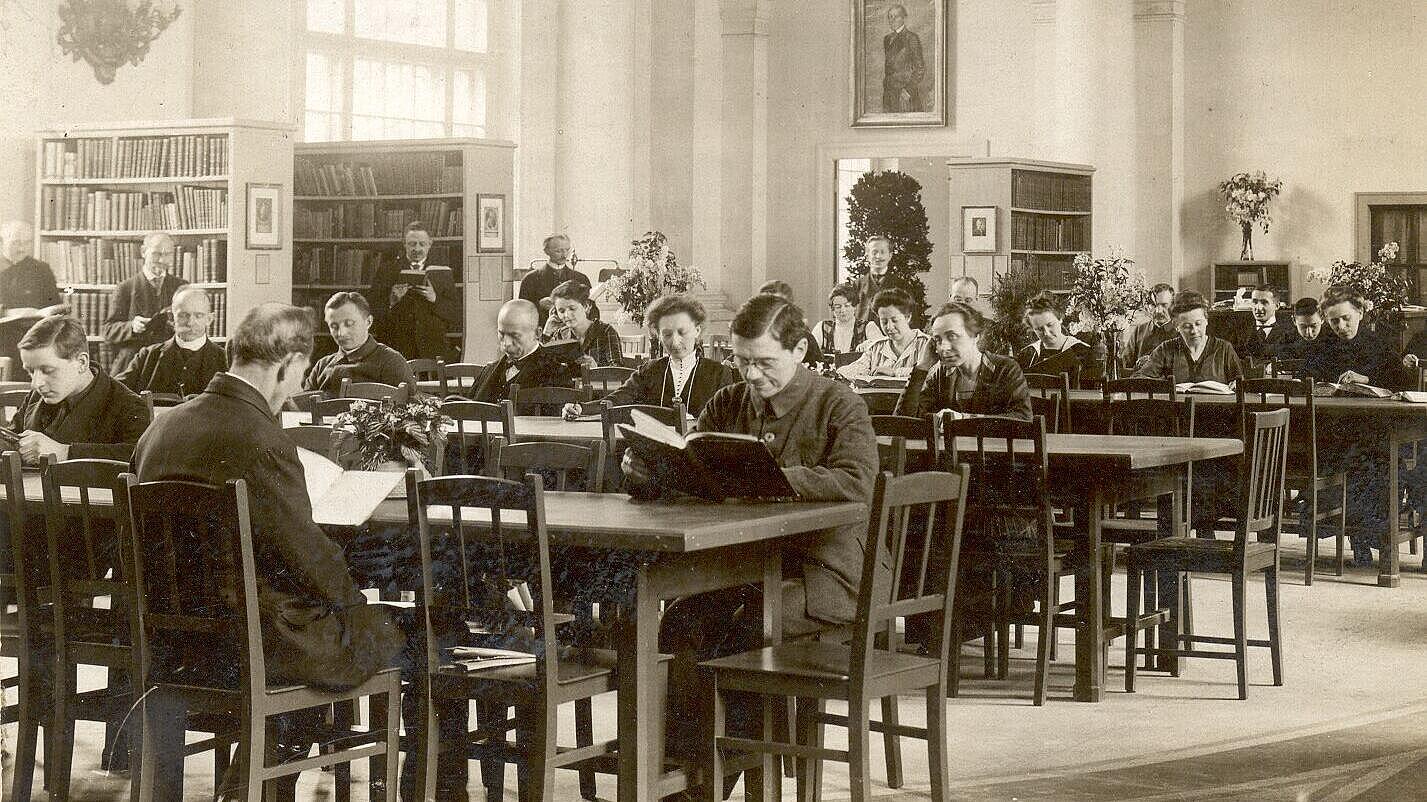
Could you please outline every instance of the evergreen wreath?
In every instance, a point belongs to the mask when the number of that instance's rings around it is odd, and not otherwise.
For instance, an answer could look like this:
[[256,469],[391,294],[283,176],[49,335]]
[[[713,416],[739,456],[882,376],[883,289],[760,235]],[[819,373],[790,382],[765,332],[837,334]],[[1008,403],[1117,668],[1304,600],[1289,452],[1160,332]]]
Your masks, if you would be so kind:
[[890,239],[892,251],[888,272],[907,280],[920,319],[926,308],[926,287],[919,274],[930,271],[930,256],[933,246],[928,237],[929,230],[926,211],[921,199],[921,185],[914,177],[898,171],[875,171],[862,174],[847,197],[849,220],[847,228],[849,240],[843,251],[853,277],[862,277],[868,270],[865,254],[865,243],[868,237],[879,235]]

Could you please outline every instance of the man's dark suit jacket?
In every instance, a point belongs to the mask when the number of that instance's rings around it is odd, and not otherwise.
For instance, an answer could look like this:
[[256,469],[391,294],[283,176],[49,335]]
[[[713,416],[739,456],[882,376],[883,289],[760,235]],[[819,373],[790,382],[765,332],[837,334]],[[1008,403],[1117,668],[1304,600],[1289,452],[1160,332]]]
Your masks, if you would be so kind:
[[110,315],[105,319],[102,329],[104,338],[115,346],[114,358],[109,371],[116,374],[126,368],[143,346],[162,342],[173,335],[172,324],[152,321],[142,334],[132,332],[130,321],[136,316],[151,317],[171,305],[175,292],[188,282],[169,274],[164,275],[158,292],[142,272],[130,278],[115,287]]
[[54,410],[48,408],[38,394],[31,390],[11,421],[11,428],[17,432],[28,429],[38,431],[61,443],[69,444],[69,459],[95,458],[128,461],[134,452],[134,446],[149,425],[149,413],[143,401],[134,393],[109,375],[97,371],[91,384],[77,395],[62,401],[56,414],[46,422],[45,418]]
[[[674,399],[674,381],[669,366],[668,356],[646,363],[621,386],[602,399],[612,405],[641,404],[670,407]],[[710,359],[699,358],[679,397],[690,414],[697,415],[712,396],[722,387],[741,380],[734,371],[725,365]]]
[[1239,350],[1239,357],[1266,360],[1279,356],[1283,347],[1301,339],[1291,319],[1282,315],[1278,315],[1266,338],[1255,319],[1252,330],[1245,338]]
[[461,321],[460,300],[451,270],[428,266],[425,279],[435,291],[435,301],[429,301],[412,287],[396,304],[390,304],[390,293],[393,285],[406,281],[399,274],[411,266],[404,259],[382,265],[367,297],[376,321],[372,334],[408,359],[428,358],[443,359],[452,356],[446,344],[445,334],[458,328]]
[[[884,274],[879,281],[869,273],[862,276],[857,279],[856,285],[859,296],[858,315],[857,319],[861,325],[876,318],[872,308],[873,299],[878,292],[890,289],[900,289],[914,297],[910,284],[907,280],[892,273],[889,268],[888,273]],[[921,314],[913,314],[913,328],[920,326],[918,320]]]
[[319,390],[332,394],[339,392],[342,378],[348,378],[355,382],[377,382],[398,386],[409,382],[415,389],[415,377],[405,358],[395,350],[386,346],[369,336],[365,343],[349,354],[339,350],[316,361],[304,379],[303,386],[305,390]]
[[7,309],[23,307],[44,308],[60,303],[60,297],[52,270],[49,265],[32,257],[27,257],[0,272],[0,306]]
[[227,360],[224,349],[208,339],[197,352],[188,352],[179,347],[175,339],[171,338],[163,343],[150,345],[140,349],[135,358],[116,378],[134,392],[174,393],[181,396],[201,392],[216,373],[226,370]]
[[[503,355],[485,368],[475,381],[471,393],[472,400],[493,403],[508,399],[511,385],[525,387],[556,386],[569,386],[573,372],[568,364],[562,361],[553,350],[540,346],[516,363],[517,371],[512,378],[506,379],[506,372],[511,363],[507,357]],[[560,409],[542,409],[516,410],[521,414],[559,414]]]
[[133,458],[139,481],[180,480],[219,485],[238,478],[246,480],[254,543],[267,664],[271,678],[342,688],[358,684],[392,663],[406,639],[392,617],[382,605],[367,605],[352,579],[340,548],[313,521],[303,470],[293,442],[285,436],[263,397],[251,385],[227,373],[219,373],[199,397],[174,408],[156,421],[139,443]]
[[[925,63],[920,37],[905,26],[901,31],[884,35],[884,65],[883,112],[913,112],[926,111],[923,105],[920,85],[925,75]],[[907,93],[907,100],[903,101],[901,97],[903,90]]]
[[564,282],[572,280],[583,284],[587,287],[591,286],[590,280],[584,273],[573,267],[556,268],[548,263],[529,273],[521,280],[518,297],[536,304],[540,311],[540,324],[543,329],[549,314],[549,308],[540,305],[540,301],[547,298],[555,287]]

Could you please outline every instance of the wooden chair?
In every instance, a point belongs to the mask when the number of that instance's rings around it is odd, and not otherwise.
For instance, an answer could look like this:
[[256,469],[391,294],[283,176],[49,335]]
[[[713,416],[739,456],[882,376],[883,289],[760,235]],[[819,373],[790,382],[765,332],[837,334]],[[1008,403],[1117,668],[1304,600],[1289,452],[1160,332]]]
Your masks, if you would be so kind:
[[[0,456],[1,481],[5,489],[3,507],[7,520],[10,541],[0,553],[0,561],[8,555],[8,562],[0,562],[0,590],[6,593],[16,608],[13,615],[0,609],[0,656],[16,659],[18,666],[17,675],[3,679],[9,703],[3,710],[0,723],[19,723],[13,747],[12,782],[9,798],[15,802],[28,802],[31,796],[39,729],[44,727],[47,743],[54,738],[51,714],[40,695],[44,680],[53,673],[52,634],[43,631],[50,614],[48,610],[50,588],[33,586],[25,577],[40,574],[28,561],[42,559],[40,554],[24,547],[27,519],[21,459],[17,451],[5,451]],[[59,762],[50,758],[48,745],[45,765],[47,782]]]
[[606,452],[604,441],[595,441],[589,446],[558,442],[534,442],[500,445],[495,454],[492,472],[501,479],[512,476],[524,477],[533,473],[549,474],[554,480],[554,490],[565,491],[569,487],[571,474],[576,471],[583,472],[586,492],[597,492],[603,487]]
[[[558,637],[542,482],[538,476],[528,476],[523,483],[485,477],[455,476],[417,482],[417,522],[422,578],[416,601],[416,619],[426,621],[422,667],[431,702],[424,706],[429,712],[437,700],[481,700],[477,727],[463,743],[428,743],[424,734],[418,747],[418,777],[426,777],[426,767],[439,751],[457,750],[469,759],[483,760],[483,767],[518,763],[521,800],[553,799],[554,770],[613,752],[614,742],[588,743],[571,748],[557,747],[558,711],[562,703],[583,701],[617,688],[612,655],[579,648],[566,653]],[[480,628],[494,635],[533,629],[534,663],[468,671],[448,649],[438,649],[438,634],[430,622],[454,617],[480,623]],[[450,533],[460,554],[469,554],[474,539],[481,537],[494,557],[472,565],[463,559],[454,576],[438,583],[433,561],[433,541],[438,529]],[[490,609],[473,596],[472,589],[482,581],[482,573],[503,589],[523,580],[530,589],[533,610]],[[492,522],[489,534],[473,535],[463,517],[470,509],[484,510]],[[532,553],[535,559],[508,561],[506,555]],[[513,523],[511,513],[524,514],[524,523]],[[509,742],[506,734],[514,728],[517,742]],[[440,523],[432,520],[433,511],[440,511]],[[517,711],[513,719],[506,715],[510,706]],[[428,726],[417,729],[423,734],[433,730]]]
[[413,395],[411,386],[407,383],[396,386],[378,382],[355,382],[347,378],[343,378],[339,386],[339,397],[347,399],[361,399],[383,401],[390,399],[391,404],[401,405],[408,402]]
[[[932,800],[946,799],[949,764],[946,695],[949,650],[959,646],[950,634],[969,470],[963,465],[955,473],[923,472],[900,477],[880,473],[874,490],[852,643],[829,640],[805,640],[769,646],[701,664],[712,693],[713,713],[706,754],[711,799],[716,799],[725,768],[724,752],[795,755],[798,759],[798,799],[816,798],[823,759],[848,762],[853,801],[871,798],[870,754],[871,731],[895,738],[910,737],[926,739]],[[758,740],[725,736],[725,693],[754,693],[764,700],[764,736]],[[910,692],[925,695],[928,724],[923,728],[869,720],[872,700],[895,699]],[[923,655],[903,651],[896,624],[899,618],[930,614],[935,618]],[[769,732],[773,706],[789,696],[798,699],[793,743],[775,742]],[[921,528],[921,555],[942,555],[945,559],[923,559],[911,568],[918,581],[902,583],[904,560],[917,527],[907,526],[912,517],[924,517],[928,524]],[[827,723],[847,727],[849,749],[834,750],[823,747],[823,729]],[[824,707],[829,699],[847,702],[847,716],[827,715]],[[772,770],[765,758],[764,773]]]
[[314,425],[321,425],[326,424],[337,416],[350,410],[352,402],[357,399],[345,398],[334,398],[315,402],[311,406],[310,422]]
[[424,358],[407,360],[408,367],[417,381],[439,381],[444,364],[443,360]]
[[[874,432],[879,437],[879,451],[881,458],[881,470],[891,471],[895,477],[910,471],[925,470],[936,464],[937,446],[931,419],[911,416],[881,415],[871,415]],[[922,443],[919,457],[913,462],[909,461],[908,453],[917,449],[908,449],[908,443]],[[881,443],[881,438],[890,438],[890,443]]]
[[151,411],[157,407],[170,407],[179,405],[187,398],[176,393],[159,393],[148,390],[144,390],[139,394]]
[[589,388],[553,387],[522,387],[517,384],[511,384],[508,395],[518,414],[535,415],[559,415],[563,406],[568,403],[588,404],[593,395]]
[[1276,358],[1269,363],[1266,376],[1270,378],[1294,378],[1304,376],[1304,359],[1296,359]]
[[1047,417],[1047,432],[1060,433],[1072,433],[1074,429],[1071,422],[1070,391],[1072,382],[1069,374],[1049,374],[1027,373],[1025,376],[1031,395],[1033,413]]
[[602,394],[610,392],[622,386],[636,371],[633,369],[620,366],[602,366],[593,368],[582,367],[582,386]]
[[0,391],[0,408],[3,412],[4,420],[0,422],[8,426],[16,413],[29,395],[31,391],[26,389],[16,389],[12,390]]
[[902,391],[894,389],[861,389],[856,392],[865,403],[870,415],[893,415]]
[[[246,483],[236,479],[221,487],[178,481],[138,483],[133,474],[124,474],[115,485],[115,499],[130,522],[125,540],[134,571],[135,604],[140,622],[138,687],[145,689],[142,707],[143,739],[139,801],[182,799],[184,732],[181,716],[210,712],[241,711],[238,758],[242,765],[244,796],[253,802],[264,798],[267,782],[295,776],[305,770],[372,758],[373,794],[395,802],[397,789],[400,671],[384,669],[351,690],[337,691],[302,685],[268,683]],[[268,742],[272,716],[353,702],[372,697],[372,732],[336,730],[322,737],[328,748],[319,755],[273,764],[274,744]],[[191,655],[211,642],[215,646],[201,665],[186,665],[174,655]]]
[[441,411],[454,422],[455,431],[447,434],[447,449],[449,454],[452,445],[456,445],[455,456],[451,461],[454,474],[471,474],[494,475],[492,460],[501,442],[514,442],[515,422],[514,406],[510,400],[497,403],[466,401],[446,401]]
[[[1148,571],[1182,573],[1190,571],[1231,575],[1234,634],[1232,638],[1189,634],[1179,636],[1183,644],[1161,645],[1156,651],[1182,657],[1233,659],[1236,663],[1239,699],[1247,699],[1247,646],[1270,648],[1274,686],[1282,684],[1281,646],[1278,603],[1278,564],[1290,415],[1288,408],[1269,412],[1251,412],[1246,431],[1246,469],[1240,473],[1241,511],[1232,541],[1180,537],[1163,539],[1130,547],[1127,551],[1128,588],[1127,595],[1126,692],[1134,692],[1138,629],[1181,615],[1176,602],[1167,610],[1153,610],[1141,615],[1139,591],[1141,573]],[[1247,639],[1245,626],[1246,588],[1249,573],[1262,571],[1265,575],[1268,639]],[[1232,645],[1233,652],[1193,649],[1196,643]]]
[[296,393],[290,397],[289,401],[292,408],[305,413],[311,414],[313,407],[316,403],[325,399],[327,394],[319,390],[307,390]]
[[[1273,408],[1289,408],[1291,418],[1289,444],[1290,458],[1284,482],[1286,490],[1296,492],[1306,507],[1306,512],[1293,527],[1307,538],[1307,560],[1304,577],[1305,585],[1312,585],[1316,563],[1319,522],[1337,519],[1336,532],[1329,532],[1336,540],[1336,575],[1342,576],[1345,568],[1346,504],[1347,495],[1345,471],[1326,469],[1318,460],[1315,398],[1312,378],[1297,379],[1242,379],[1238,384],[1241,425],[1247,430],[1249,412]],[[1328,509],[1321,508],[1320,499],[1328,499]]]
[[486,368],[486,363],[442,363],[438,377],[441,383],[441,393],[444,398],[453,394],[469,396],[472,387],[474,382]]
[[1113,396],[1120,395],[1127,400],[1142,396],[1146,398],[1165,398],[1172,401],[1176,399],[1176,390],[1172,379],[1160,379],[1144,377],[1130,377],[1126,378],[1107,380],[1102,386],[1103,399],[1110,400]]
[[637,335],[620,335],[621,347],[621,352],[622,356],[647,356],[649,352],[648,342],[648,337],[642,333]]
[[[1057,615],[1062,612],[1055,587],[1068,568],[1072,544],[1054,538],[1054,511],[1051,505],[1044,420],[1023,421],[997,417],[955,419],[945,412],[937,417],[944,465],[969,464],[972,484],[968,504],[974,518],[967,539],[968,570],[986,569],[992,577],[994,615],[1002,677],[1007,669],[1010,623],[1026,623],[1038,627],[1037,663],[1033,694],[1034,705],[1043,705]],[[1038,583],[1040,590],[1034,614],[1016,620],[1007,612],[1012,588],[1026,582]],[[959,672],[959,651],[953,653],[951,671]],[[961,620],[957,620],[955,642],[960,643]]]
[[330,459],[334,458],[334,451],[332,439],[332,427],[328,425],[320,425],[305,424],[305,425],[284,427],[284,433],[296,446],[317,453]]

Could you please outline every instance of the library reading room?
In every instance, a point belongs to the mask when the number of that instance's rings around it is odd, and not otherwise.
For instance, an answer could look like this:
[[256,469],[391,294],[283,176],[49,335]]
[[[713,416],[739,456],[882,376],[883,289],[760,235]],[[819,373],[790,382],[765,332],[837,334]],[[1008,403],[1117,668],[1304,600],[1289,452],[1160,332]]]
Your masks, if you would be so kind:
[[1427,2],[1401,0],[0,0],[0,800],[7,802],[723,802],[1171,802],[1427,800],[1427,553],[1427,158]]

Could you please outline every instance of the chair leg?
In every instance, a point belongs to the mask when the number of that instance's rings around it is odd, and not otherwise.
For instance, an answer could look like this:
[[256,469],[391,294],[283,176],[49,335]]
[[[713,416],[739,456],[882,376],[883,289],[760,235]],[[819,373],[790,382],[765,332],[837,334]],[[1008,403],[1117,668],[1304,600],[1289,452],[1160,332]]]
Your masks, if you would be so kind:
[[[893,789],[900,789],[904,783],[901,748],[901,738],[894,732],[889,731],[883,734],[888,786]],[[885,724],[895,726],[899,724],[898,696],[886,696],[881,699],[882,716],[881,720]]]
[[[798,698],[796,706],[796,744],[821,748],[823,744],[823,726],[818,717],[825,711],[825,700],[810,698]],[[815,758],[800,758],[796,761],[797,773],[797,802],[813,802],[820,797],[822,760]]]
[[[230,762],[230,747],[226,745],[219,745],[214,750],[213,756],[214,766],[214,802],[219,802],[219,796],[223,779],[229,770]],[[141,764],[140,760],[134,760],[131,770],[135,784],[139,782],[141,775],[139,768]],[[131,792],[131,798],[137,801],[140,797],[138,792]]]
[[1044,706],[1046,695],[1046,686],[1049,670],[1049,654],[1050,642],[1054,637],[1054,619],[1055,611],[1053,599],[1055,594],[1050,586],[1057,581],[1053,571],[1047,574],[1040,602],[1041,612],[1038,629],[1037,659],[1033,693],[1033,703],[1037,706]]
[[1314,578],[1316,558],[1318,549],[1317,538],[1318,499],[1316,487],[1310,486],[1306,493],[1308,510],[1307,533],[1307,564],[1305,568],[1305,586],[1311,586]]
[[[1059,612],[1060,602],[1060,577],[1056,577],[1051,584],[1052,593],[1051,597],[1053,610]],[[1057,660],[1058,654],[1058,639],[1055,632],[1054,623],[1052,624],[1049,647],[1049,659],[1053,662]]]
[[848,740],[849,778],[852,802],[866,802],[871,799],[872,791],[869,769],[871,732],[869,726],[869,699],[849,699],[848,708]]
[[21,698],[18,714],[18,731],[15,746],[15,759],[12,776],[12,790],[10,798],[16,802],[27,802],[31,799],[36,759],[36,750],[38,738],[39,722],[28,709],[28,702]]
[[997,639],[997,679],[1004,680],[1008,677],[1009,669],[1010,632],[1009,623],[1009,612],[1011,597],[1011,584],[1009,575],[1005,575],[1000,589],[997,595],[997,612],[996,617]]
[[1338,527],[1336,538],[1336,574],[1340,577],[1344,575],[1345,569],[1345,555],[1346,521],[1347,504],[1346,481],[1342,481],[1340,485]]
[[[593,745],[592,699],[588,697],[575,701],[575,734],[577,747]],[[596,781],[594,769],[589,767],[584,767],[579,770],[579,784],[581,798],[585,800],[596,800]]]
[[1270,566],[1265,575],[1265,586],[1267,609],[1267,619],[1273,680],[1275,686],[1282,686],[1282,648],[1279,623],[1278,566]]
[[955,620],[952,626],[952,638],[949,649],[949,657],[947,691],[947,698],[956,698],[959,693],[959,681],[963,632],[960,620]]
[[1247,699],[1247,643],[1245,625],[1245,592],[1246,578],[1241,568],[1232,578],[1233,618],[1235,646],[1235,659],[1238,683],[1239,699]]
[[[505,763],[500,757],[483,757],[480,761],[481,776],[488,800],[499,800],[503,798]],[[499,703],[477,702],[477,729],[484,729],[507,717],[507,707]],[[502,735],[502,741],[506,736]]]
[[1125,683],[1125,691],[1133,694],[1137,662],[1138,622],[1140,606],[1141,572],[1132,564],[1127,567],[1126,633],[1125,660],[1126,664]]
[[932,802],[945,802],[949,784],[949,754],[946,707],[944,689],[938,684],[927,689],[926,694],[927,709],[926,722],[930,787],[930,795]]
[[[1143,609],[1151,611],[1158,610],[1160,602],[1158,595],[1158,572],[1152,571],[1145,571],[1142,576],[1141,588]],[[1157,657],[1153,650],[1159,646],[1157,627],[1149,627],[1144,629],[1144,644],[1146,649],[1151,650],[1144,655],[1144,669],[1154,669],[1157,665]]]
[[[351,772],[352,766],[350,762],[334,764],[331,768],[333,777],[336,802],[351,802]],[[350,732],[355,725],[356,717],[355,701],[349,700],[333,704],[331,712],[334,729],[340,732]],[[377,768],[380,757],[376,755],[369,760],[370,777],[374,779],[380,775]],[[372,720],[376,718],[375,711],[372,711]],[[322,747],[319,751],[332,751]]]
[[708,726],[707,737],[703,739],[701,752],[704,765],[706,781],[703,787],[705,802],[722,802],[724,784],[723,780],[724,770],[721,750],[718,746],[718,739],[725,735],[726,704],[717,685],[717,675],[711,671],[705,684],[709,692],[710,713],[707,717]]
[[[143,744],[140,751],[139,764],[130,770],[140,773],[138,802],[154,802],[158,800],[174,800],[183,798],[183,759],[184,725],[188,712],[161,693],[147,695],[141,705],[142,733]],[[240,749],[246,748],[248,738],[239,744]],[[245,759],[240,751],[238,760]],[[222,776],[218,781],[221,790]]]

